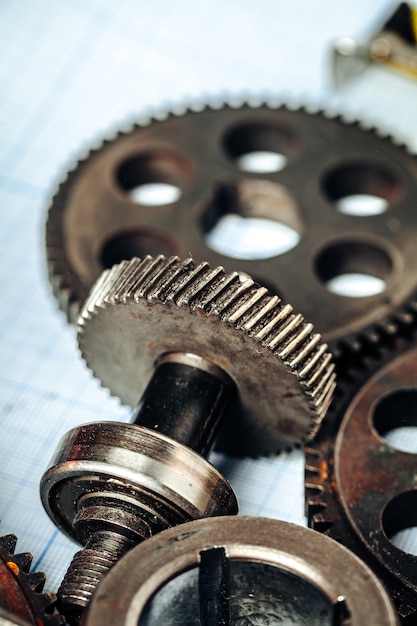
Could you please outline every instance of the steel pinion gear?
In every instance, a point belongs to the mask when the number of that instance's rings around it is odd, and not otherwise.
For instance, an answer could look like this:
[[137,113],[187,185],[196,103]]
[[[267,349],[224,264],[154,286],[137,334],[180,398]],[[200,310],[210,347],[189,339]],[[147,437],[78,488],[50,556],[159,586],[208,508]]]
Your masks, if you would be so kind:
[[305,450],[306,464],[305,492],[307,517],[310,526],[337,540],[350,549],[369,565],[391,592],[403,624],[409,626],[417,623],[417,555],[401,549],[391,539],[399,532],[417,525],[417,466],[416,455],[397,447],[386,435],[398,428],[416,426],[417,389],[417,311],[413,302],[393,316],[393,324],[386,322],[385,329],[393,331],[381,334],[380,341],[374,343],[372,351],[351,363],[339,378],[337,390],[327,418],[322,424],[315,438]]
[[197,264],[190,258],[181,263],[177,257],[166,259],[163,255],[156,257],[134,258],[104,272],[85,305],[79,323],[79,344],[87,364],[106,387],[126,404],[135,405],[151,375],[156,360],[162,355],[172,353],[194,354],[226,372],[238,385],[240,399],[221,429],[217,447],[232,453],[264,454],[273,453],[303,442],[314,434],[326,412],[335,386],[334,363],[325,343],[300,314],[295,315],[290,304],[282,305],[279,297],[269,295],[267,289],[256,284],[251,278],[241,279],[237,272],[226,274],[222,267],[211,269],[207,262]]
[[41,572],[29,572],[32,559],[32,555],[28,553],[14,554],[17,539],[15,535],[0,536],[0,624],[4,620],[6,624],[19,624],[23,623],[27,626],[58,626],[64,623],[63,617],[53,613],[55,606],[55,596],[49,593],[42,593],[45,581],[45,575]]
[[[55,294],[69,319],[74,322],[91,288],[103,269],[133,257],[159,254],[185,256],[191,253],[197,262],[207,260],[212,266],[223,265],[228,272],[236,268],[256,278],[309,319],[335,354],[358,351],[380,333],[379,325],[398,307],[411,298],[417,287],[417,249],[415,245],[417,214],[414,208],[417,191],[417,161],[412,155],[379,132],[330,114],[265,104],[203,108],[149,119],[103,143],[70,171],[53,198],[46,226],[46,243],[49,272]],[[228,216],[271,219],[292,228],[299,238],[298,245],[277,256],[267,253],[259,259],[232,257],[208,241],[218,221]],[[380,293],[363,297],[342,296],[329,290],[329,282],[343,274],[362,273],[382,280],[385,286]],[[161,183],[178,191],[157,207],[134,194],[148,185]],[[360,215],[340,204],[359,195],[371,195],[382,202],[382,208]],[[278,157],[264,167],[249,165],[247,158],[260,153]]]

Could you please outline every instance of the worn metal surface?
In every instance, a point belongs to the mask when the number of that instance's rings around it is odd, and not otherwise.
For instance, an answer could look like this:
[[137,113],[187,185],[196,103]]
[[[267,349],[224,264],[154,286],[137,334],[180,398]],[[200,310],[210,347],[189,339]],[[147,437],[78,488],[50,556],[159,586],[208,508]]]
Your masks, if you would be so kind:
[[342,379],[340,393],[329,413],[329,419],[322,427],[306,452],[306,503],[310,526],[336,539],[355,552],[379,575],[389,589],[397,605],[404,624],[415,624],[417,620],[417,555],[404,552],[390,540],[397,532],[417,525],[417,458],[415,453],[398,449],[384,437],[388,432],[399,427],[417,426],[417,343],[415,338],[398,336],[389,348],[381,346],[379,360],[370,358],[350,371],[350,381]]
[[[103,273],[87,300],[79,321],[79,344],[87,363],[104,384],[127,401],[138,404],[133,414],[135,424],[91,424],[72,430],[64,438],[41,481],[41,496],[46,512],[61,530],[85,547],[74,558],[58,592],[60,609],[72,625],[78,623],[96,585],[117,560],[137,543],[164,529],[200,517],[237,513],[237,502],[228,482],[202,457],[187,446],[207,455],[220,421],[226,421],[221,442],[231,450],[253,453],[270,452],[299,443],[316,430],[329,405],[335,385],[334,365],[326,346],[305,320],[247,277],[243,282],[237,273],[226,275],[222,267],[211,270],[206,262],[197,266],[191,258],[181,263],[176,256],[167,260],[163,255],[124,262]],[[226,418],[231,392],[239,394],[230,418]]]
[[337,543],[308,529],[284,522],[268,519],[243,517],[201,520],[164,532],[133,550],[119,562],[97,590],[86,615],[85,626],[105,626],[116,623],[122,626],[146,626],[157,623],[168,625],[183,624],[193,626],[277,624],[286,623],[304,625],[367,626],[371,623],[385,626],[398,624],[398,617],[386,591],[375,575],[356,557]]
[[0,536],[0,624],[5,626],[11,624],[30,626],[58,626],[64,622],[62,616],[52,614],[54,610],[56,598],[51,593],[42,593],[45,581],[45,575],[40,572],[29,572],[32,559],[32,555],[28,553],[15,554],[14,552],[17,541],[17,537],[13,535]]
[[46,512],[61,530],[84,547],[74,558],[61,584],[58,594],[59,607],[69,623],[78,624],[97,584],[123,554],[148,537],[172,526],[205,516],[233,514],[237,513],[237,502],[229,483],[206,459],[185,446],[160,433],[132,424],[105,423],[82,426],[71,431],[63,438],[50,465],[41,482],[41,497]]
[[[214,467],[198,454],[163,435],[135,425],[105,422],[81,426],[67,433],[61,441],[47,471],[42,478],[41,491],[42,502],[48,514],[65,534],[78,541],[83,541],[74,527],[74,519],[80,510],[92,503],[87,501],[89,496],[95,497],[103,506],[106,498],[114,509],[124,505],[137,516],[137,524],[143,523],[144,529],[137,530],[137,534],[147,536],[176,524],[199,517],[237,513],[236,501],[228,483]],[[133,525],[130,517],[126,516],[128,529]]]
[[334,365],[326,346],[301,315],[295,315],[289,305],[283,306],[278,296],[271,296],[249,278],[242,282],[237,272],[227,275],[222,268],[211,269],[207,263],[196,265],[192,259],[181,262],[175,257],[169,259],[161,256],[156,258],[133,259],[105,272],[92,291],[80,317],[79,326],[79,344],[86,362],[101,382],[126,403],[135,405],[152,373],[155,362],[161,355],[180,352],[197,355],[225,371],[236,384],[238,399],[219,436],[221,448],[233,453],[253,455],[271,453],[301,443],[315,432],[327,409],[335,386]]
[[[163,120],[149,120],[106,142],[77,165],[58,189],[50,209],[46,229],[47,258],[51,279],[61,306],[74,321],[93,284],[105,267],[132,257],[159,254],[185,256],[191,253],[197,262],[207,260],[212,266],[223,265],[228,272],[237,269],[252,276],[289,302],[310,321],[335,351],[342,338],[356,338],[359,332],[371,329],[416,291],[417,273],[409,269],[417,266],[415,197],[417,193],[417,161],[406,150],[357,123],[344,123],[339,117],[264,105],[253,107],[246,105],[239,108],[226,106],[219,110],[190,111],[181,116],[169,115]],[[262,259],[236,259],[215,251],[207,245],[206,234],[222,216],[228,214],[272,219],[293,228],[301,237],[297,246],[281,255]],[[344,272],[364,272],[385,281],[385,288],[381,293],[363,298],[343,297],[327,290],[328,271],[337,275]],[[146,206],[132,200],[131,189],[146,183],[174,184],[181,192],[176,201],[160,206]],[[387,210],[378,215],[358,216],[343,213],[338,208],[339,198],[357,194],[374,194],[387,202]],[[242,170],[240,158],[257,151],[281,153],[287,162],[280,171],[256,173]]]

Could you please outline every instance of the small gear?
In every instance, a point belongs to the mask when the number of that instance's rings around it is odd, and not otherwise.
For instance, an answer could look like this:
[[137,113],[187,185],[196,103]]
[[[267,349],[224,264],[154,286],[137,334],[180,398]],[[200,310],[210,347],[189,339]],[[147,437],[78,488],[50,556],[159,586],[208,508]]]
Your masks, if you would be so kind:
[[0,608],[3,612],[2,616],[12,622],[15,618],[18,625],[22,621],[28,626],[58,626],[64,622],[64,617],[53,613],[55,606],[55,596],[49,593],[42,593],[45,581],[45,575],[40,572],[29,573],[32,557],[30,553],[14,554],[17,539],[15,535],[0,536]]
[[[212,266],[223,265],[227,272],[237,268],[269,287],[313,323],[337,357],[346,350],[355,352],[374,337],[377,326],[417,291],[416,213],[414,207],[417,190],[417,161],[406,150],[370,128],[324,113],[264,104],[253,106],[246,104],[239,107],[207,108],[147,120],[105,142],[75,166],[58,189],[50,207],[46,228],[47,258],[52,285],[62,308],[73,323],[94,282],[104,269],[134,256],[162,254],[184,256],[191,253],[197,262],[207,260]],[[298,245],[278,256],[236,259],[208,244],[208,235],[221,218],[229,215],[276,220],[291,228],[299,235]],[[328,289],[329,280],[350,273],[364,273],[386,282],[382,292],[364,297],[341,296]],[[134,196],[135,189],[160,183],[176,188],[178,195],[155,207]],[[361,216],[340,203],[360,195],[371,195],[383,204]],[[259,153],[280,157],[274,164],[256,168],[247,164],[246,157]]]
[[127,404],[135,405],[152,373],[155,361],[162,355],[173,353],[194,354],[226,372],[237,383],[239,399],[236,409],[227,419],[218,441],[221,448],[232,453],[267,454],[299,444],[314,434],[326,412],[335,386],[334,364],[325,344],[301,315],[295,315],[290,305],[282,305],[278,296],[270,296],[266,288],[260,287],[249,278],[242,281],[237,272],[227,275],[221,266],[212,270],[206,261],[197,265],[191,258],[181,263],[177,257],[167,259],[161,255],[155,259],[148,257],[126,261],[104,272],[85,305],[79,323],[79,344],[86,362],[105,387]]
[[[373,346],[373,350],[352,362],[339,379],[339,385],[326,420],[322,424],[315,438],[306,449],[306,512],[310,526],[337,540],[354,552],[368,564],[387,586],[396,604],[404,625],[417,624],[417,556],[400,548],[390,540],[398,532],[417,525],[417,462],[415,454],[397,448],[385,435],[400,426],[416,426],[417,392],[417,316],[414,303],[395,314],[390,333],[382,333]],[[390,329],[388,321],[383,328]]]

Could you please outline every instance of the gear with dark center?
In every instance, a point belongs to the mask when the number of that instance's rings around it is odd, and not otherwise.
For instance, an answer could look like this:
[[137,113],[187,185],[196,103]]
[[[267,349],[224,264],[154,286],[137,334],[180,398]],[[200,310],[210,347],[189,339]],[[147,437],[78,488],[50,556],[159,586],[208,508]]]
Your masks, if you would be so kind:
[[379,343],[378,350],[352,365],[340,378],[336,394],[327,417],[306,452],[306,509],[309,525],[335,539],[350,549],[369,565],[389,589],[396,604],[404,625],[417,624],[417,554],[404,543],[399,543],[398,534],[417,525],[417,458],[413,448],[405,446],[403,441],[394,438],[400,428],[412,428],[417,426],[417,316],[410,308],[406,315],[404,311],[398,314],[399,325],[396,333]]
[[27,626],[58,626],[64,622],[64,617],[53,613],[56,599],[54,595],[47,593],[42,593],[45,581],[45,575],[41,572],[29,572],[32,559],[32,555],[28,553],[14,554],[17,539],[16,535],[4,535],[0,539],[0,623],[22,624],[22,622]]
[[[52,285],[61,307],[74,322],[92,285],[104,269],[130,257],[160,254],[185,256],[191,253],[197,262],[207,260],[212,266],[223,265],[228,272],[237,269],[254,277],[311,321],[337,356],[347,351],[359,352],[364,345],[390,330],[395,320],[386,321],[394,311],[415,296],[417,287],[417,214],[414,209],[417,192],[417,161],[410,153],[376,131],[335,116],[263,104],[258,106],[211,108],[146,121],[104,143],[76,165],[59,188],[50,207],[46,230],[47,258]],[[224,218],[267,219],[287,226],[297,235],[298,243],[283,253],[261,251],[259,259],[243,250],[235,254],[213,242],[212,234]],[[329,287],[336,278],[359,273],[379,279],[383,286],[378,293],[364,297],[341,295]],[[380,202],[359,214],[349,202],[360,196],[370,196]],[[156,185],[168,189],[169,195],[155,202],[145,195]]]

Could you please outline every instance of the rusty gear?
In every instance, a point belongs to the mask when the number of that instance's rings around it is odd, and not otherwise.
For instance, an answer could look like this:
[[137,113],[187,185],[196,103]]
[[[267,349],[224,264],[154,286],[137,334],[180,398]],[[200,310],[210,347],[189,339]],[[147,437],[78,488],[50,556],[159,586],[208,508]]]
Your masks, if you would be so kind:
[[79,341],[82,353],[92,371],[110,391],[128,404],[135,405],[151,375],[156,359],[165,354],[174,353],[195,354],[225,371],[236,383],[239,399],[233,416],[227,420],[220,438],[221,448],[236,453],[263,454],[285,449],[303,441],[316,431],[328,408],[335,385],[334,365],[326,345],[302,316],[293,314],[291,305],[283,306],[278,296],[270,296],[267,290],[248,278],[242,281],[237,272],[227,275],[220,266],[212,270],[206,262],[196,265],[191,258],[181,263],[176,256],[169,259],[161,256],[125,261],[102,274],[85,305],[79,323]]
[[[46,230],[46,242],[49,271],[55,294],[70,320],[75,321],[89,290],[104,268],[134,256],[159,253],[186,256],[191,252],[197,262],[207,260],[212,266],[223,265],[228,272],[236,268],[237,261],[207,246],[206,235],[222,216],[230,214],[273,219],[293,228],[300,237],[299,244],[282,255],[261,259],[239,259],[239,269],[269,287],[311,321],[337,356],[344,351],[358,351],[378,334],[387,317],[415,293],[417,285],[417,248],[415,244],[417,216],[414,206],[417,193],[417,160],[404,149],[380,134],[355,122],[345,123],[340,117],[265,104],[254,106],[246,104],[239,107],[208,108],[146,120],[103,144],[78,163],[60,186],[50,207]],[[325,284],[338,274],[365,272],[385,281],[385,290],[375,295],[361,298],[343,297],[329,291]],[[132,189],[148,183],[163,183],[176,186],[181,197],[161,206],[145,206],[132,199]],[[360,217],[338,210],[338,201],[356,194],[368,194],[379,197],[388,206],[385,212]],[[287,163],[273,171],[247,171],[241,160],[245,155],[263,151],[282,154]]]
[[15,620],[18,625],[22,621],[28,626],[58,626],[64,622],[63,617],[53,613],[55,605],[55,596],[49,593],[42,593],[45,581],[45,575],[41,572],[35,572],[29,573],[32,557],[30,553],[14,554],[17,539],[15,535],[0,536],[0,609],[5,620]]
[[353,363],[340,379],[338,389],[327,419],[322,425],[306,452],[306,509],[309,525],[337,540],[357,554],[372,568],[390,590],[404,624],[415,624],[417,620],[417,555],[405,552],[391,542],[390,538],[400,531],[417,525],[417,455],[397,449],[384,438],[385,434],[394,428],[416,425],[417,391],[417,313],[413,304],[396,315],[397,324],[393,326],[394,334],[384,336],[379,344],[374,344],[374,353]]

